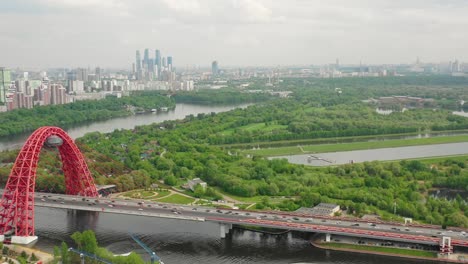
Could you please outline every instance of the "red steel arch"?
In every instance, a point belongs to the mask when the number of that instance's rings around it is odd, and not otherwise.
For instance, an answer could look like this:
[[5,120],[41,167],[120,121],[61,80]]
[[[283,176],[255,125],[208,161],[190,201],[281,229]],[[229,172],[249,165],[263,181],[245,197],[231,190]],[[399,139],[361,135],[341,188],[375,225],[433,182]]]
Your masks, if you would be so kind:
[[98,193],[92,177],[83,156],[73,140],[65,131],[57,127],[46,126],[40,128],[33,132],[24,145],[18,155],[9,176],[1,201],[2,210],[0,224],[0,234],[5,234],[11,230],[15,236],[34,236],[35,231],[34,224],[34,197],[36,174],[37,167],[41,149],[49,136],[56,136],[62,139],[63,143],[58,147],[62,163],[62,167],[65,177],[66,193],[72,195],[77,195],[93,197],[97,197]]

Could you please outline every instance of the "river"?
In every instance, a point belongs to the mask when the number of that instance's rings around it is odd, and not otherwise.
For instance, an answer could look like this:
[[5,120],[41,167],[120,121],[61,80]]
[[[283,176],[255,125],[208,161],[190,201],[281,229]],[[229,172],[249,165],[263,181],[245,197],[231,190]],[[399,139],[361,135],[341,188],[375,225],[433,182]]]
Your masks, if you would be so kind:
[[[128,116],[95,122],[82,124],[66,129],[67,133],[73,138],[83,137],[87,133],[97,131],[104,133],[111,132],[117,129],[133,129],[135,126],[146,125],[167,120],[171,120],[182,119],[188,115],[196,115],[201,113],[222,112],[231,110],[235,108],[243,108],[252,104],[232,105],[214,105],[208,106],[180,103],[178,103],[175,109],[164,112],[152,113]],[[27,138],[32,133],[26,133],[0,139],[0,151],[11,149],[17,149],[21,148]]]
[[[36,207],[35,219],[36,223],[36,234],[40,238],[34,247],[51,252],[54,245],[58,245],[64,240],[72,246],[72,242],[69,237],[73,232],[89,229],[95,230],[100,245],[115,253],[126,253],[132,250],[147,258],[147,254],[129,237],[129,232],[136,234],[145,243],[167,264],[200,263],[221,263],[225,264],[238,263],[302,263],[325,264],[391,264],[403,261],[395,258],[329,251],[311,247],[306,237],[302,234],[287,234],[279,236],[260,234],[255,232],[233,229],[226,239],[219,238],[219,228],[217,224],[206,222],[195,222],[126,215],[118,215],[95,212],[76,211],[59,209]],[[414,264],[422,262],[406,260],[402,263]]]
[[403,147],[387,148],[336,152],[307,154],[296,155],[278,156],[272,158],[286,158],[290,163],[317,166],[324,166],[345,164],[353,162],[361,162],[378,160],[379,161],[397,160],[430,157],[447,156],[468,154],[468,142],[463,142],[461,143],[452,143]]
[[[278,236],[260,234],[253,232],[234,229],[226,239],[220,239],[218,225],[213,223],[197,223],[137,216],[130,216],[36,207],[35,215],[36,233],[40,238],[34,247],[51,252],[54,245],[59,245],[62,240],[71,243],[70,236],[73,232],[89,229],[95,230],[98,239],[101,245],[116,253],[126,253],[132,249],[143,256],[148,256],[129,236],[129,232],[135,233],[159,255],[166,264],[175,263],[301,263],[328,264],[392,264],[401,260],[389,257],[365,255],[330,251],[318,249],[311,247],[306,238],[300,234],[294,234]],[[131,129],[137,126],[168,120],[181,119],[188,115],[193,114],[227,111],[239,107],[244,107],[248,105],[228,106],[203,106],[187,104],[177,104],[176,109],[163,113],[139,115],[119,118],[77,126],[66,130],[74,138],[80,137],[89,132],[95,131],[110,132],[116,129]],[[0,150],[20,148],[30,133],[0,140]],[[421,262],[405,260],[404,263],[419,263]]]

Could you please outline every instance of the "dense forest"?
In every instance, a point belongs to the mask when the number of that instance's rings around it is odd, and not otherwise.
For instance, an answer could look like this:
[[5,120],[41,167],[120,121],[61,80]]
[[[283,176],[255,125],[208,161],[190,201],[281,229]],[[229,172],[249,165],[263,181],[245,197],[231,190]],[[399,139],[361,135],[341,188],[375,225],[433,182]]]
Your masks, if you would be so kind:
[[31,109],[19,109],[7,112],[0,113],[0,136],[7,136],[32,131],[42,126],[56,126],[65,127],[84,122],[90,122],[109,119],[121,116],[131,115],[130,107],[136,107],[144,109],[148,109],[164,107],[174,107],[175,103],[173,99],[154,92],[148,92],[142,93],[140,92],[128,97],[116,98],[118,97],[107,97],[101,100],[87,100],[61,105],[38,106]]
[[39,127],[44,126],[59,126],[64,128],[84,122],[90,122],[109,119],[117,117],[130,115],[134,112],[143,111],[147,111],[164,107],[174,108],[176,102],[180,102],[200,104],[218,104],[223,103],[228,104],[247,103],[251,103],[268,100],[271,96],[264,94],[256,94],[242,93],[234,91],[204,91],[189,93],[181,92],[172,97],[168,96],[165,92],[153,91],[137,91],[128,96],[118,98],[113,96],[100,100],[87,100],[61,105],[38,106],[31,109],[19,109],[8,112],[0,113],[0,136],[8,136],[33,131]]
[[[170,121],[138,127],[132,130],[119,130],[106,134],[93,132],[77,140],[98,183],[115,184],[120,191],[146,187],[152,182],[162,180],[169,185],[181,185],[191,178],[200,177],[217,190],[240,197],[272,197],[282,196],[291,198],[275,204],[267,198],[257,204],[257,208],[294,210],[302,206],[312,206],[320,202],[336,202],[350,214],[361,215],[374,212],[385,218],[390,218],[396,205],[398,215],[417,219],[428,223],[468,227],[468,204],[459,195],[455,200],[437,199],[430,196],[429,191],[434,188],[449,188],[468,192],[468,156],[430,161],[369,162],[324,168],[318,168],[290,164],[285,160],[245,156],[234,150],[227,151],[218,145],[233,142],[254,142],[303,138],[324,138],[340,136],[350,136],[468,128],[468,118],[453,115],[444,106],[433,109],[416,109],[384,115],[377,114],[373,107],[360,101],[370,95],[361,94],[358,87],[343,90],[343,94],[336,94],[335,88],[294,85],[298,80],[284,81],[279,89],[288,89],[294,92],[292,97],[266,101],[243,109],[237,109],[224,113],[191,115],[182,120]],[[53,177],[60,174],[54,150],[44,150],[41,159],[37,189],[63,192],[63,176]],[[14,160],[15,152],[5,152],[0,155],[0,163],[9,164]],[[460,80],[454,77],[454,88],[448,92],[458,99]],[[5,183],[9,170],[8,165],[0,168],[0,181]],[[389,84],[385,92],[390,94],[400,89],[400,85]],[[371,90],[374,80],[369,80],[367,90]],[[424,85],[421,81],[409,84],[417,86]],[[427,86],[430,91],[433,87],[430,81]],[[431,80],[437,85],[444,84]],[[461,84],[467,83],[464,78]],[[427,94],[435,93],[435,89]]]
[[[153,180],[163,179],[172,185],[181,183],[190,178],[199,177],[226,192],[234,195],[248,197],[261,195],[272,196],[298,196],[296,200],[274,205],[266,203],[265,207],[293,210],[301,206],[309,206],[322,202],[337,202],[350,212],[359,215],[370,212],[392,213],[395,201],[400,215],[438,224],[442,224],[454,220],[448,224],[468,226],[467,209],[467,204],[461,199],[450,201],[428,197],[427,191],[433,187],[443,187],[468,189],[468,157],[457,161],[448,159],[436,164],[428,164],[417,161],[386,162],[371,162],[327,168],[313,168],[290,164],[285,160],[271,160],[260,158],[249,158],[239,155],[233,155],[215,146],[211,146],[199,138],[192,122],[164,122],[165,130],[160,129],[161,124],[139,127],[133,131],[116,131],[108,135],[92,133],[81,139],[80,143],[90,147],[107,156],[120,161],[127,167],[133,170],[145,170]],[[159,154],[163,148],[168,151],[162,158]],[[207,121],[218,116],[214,115],[202,119]],[[214,127],[213,123],[207,122],[204,127]]]
[[224,89],[220,90],[201,90],[193,92],[186,92],[180,91],[176,93],[174,97],[177,103],[183,103],[202,104],[206,105],[209,104],[236,104],[248,102],[253,103],[258,102],[265,101],[271,98],[270,94],[264,93],[257,93],[239,92],[239,90],[231,89]]

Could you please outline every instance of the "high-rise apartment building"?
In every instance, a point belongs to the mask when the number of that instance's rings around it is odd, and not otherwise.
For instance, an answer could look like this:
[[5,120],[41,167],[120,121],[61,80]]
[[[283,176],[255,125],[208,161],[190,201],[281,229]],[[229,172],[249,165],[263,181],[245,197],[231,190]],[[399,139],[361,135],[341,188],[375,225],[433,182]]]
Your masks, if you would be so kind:
[[168,56],[167,59],[167,66],[170,72],[172,69],[173,60],[172,56]]
[[50,103],[55,105],[59,104],[63,104],[67,103],[66,89],[61,85],[57,84],[52,84],[50,88]]
[[144,51],[144,55],[143,64],[146,66],[143,66],[147,69],[148,69],[149,61],[149,50],[147,47]]
[[213,76],[217,76],[219,73],[219,68],[218,63],[217,61],[213,61],[211,67],[212,65],[212,74]]
[[6,99],[6,95],[11,83],[11,76],[10,71],[5,68],[1,67],[0,68],[0,104],[5,104],[7,100]]
[[76,80],[87,82],[88,80],[88,70],[84,68],[78,68],[76,71]]
[[161,75],[161,54],[160,50],[155,50],[155,64],[157,67],[157,75],[159,79]]
[[100,67],[96,67],[95,71],[95,75],[96,81],[100,81],[102,77],[102,69]]
[[161,54],[160,50],[155,50],[155,66],[156,64],[159,68],[161,65]]
[[136,53],[136,71],[139,72],[141,71],[141,60],[140,51],[137,50]]

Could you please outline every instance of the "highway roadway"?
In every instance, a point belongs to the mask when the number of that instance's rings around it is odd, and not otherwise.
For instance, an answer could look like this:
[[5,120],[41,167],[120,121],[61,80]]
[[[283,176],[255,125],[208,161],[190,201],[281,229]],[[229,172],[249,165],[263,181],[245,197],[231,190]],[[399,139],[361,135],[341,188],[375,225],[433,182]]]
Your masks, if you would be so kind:
[[169,218],[198,221],[208,221],[231,224],[240,224],[310,232],[325,233],[385,239],[389,240],[413,242],[417,241],[424,244],[438,244],[442,236],[451,236],[453,245],[468,247],[468,230],[458,228],[451,230],[444,230],[434,226],[426,225],[405,226],[399,223],[373,222],[360,219],[348,219],[332,217],[316,217],[303,214],[280,212],[261,212],[225,209],[218,209],[210,207],[179,205],[131,199],[89,198],[84,198],[76,196],[63,195],[35,192],[35,205],[37,206],[105,212]]

